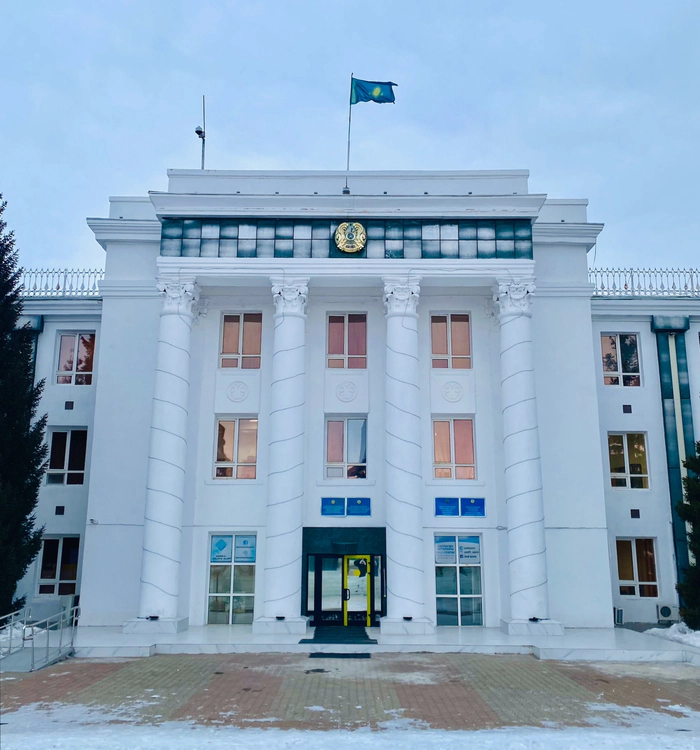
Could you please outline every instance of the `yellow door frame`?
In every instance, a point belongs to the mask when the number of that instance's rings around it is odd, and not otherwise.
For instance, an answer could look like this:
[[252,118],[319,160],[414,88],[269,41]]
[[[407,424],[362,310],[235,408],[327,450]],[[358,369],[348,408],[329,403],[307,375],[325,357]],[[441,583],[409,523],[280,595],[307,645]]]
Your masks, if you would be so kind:
[[[348,581],[350,560],[364,559],[367,563],[367,573],[366,571],[367,584],[366,588],[367,592],[366,625],[371,626],[371,555],[352,554],[343,556],[343,591],[349,590]],[[348,602],[343,594],[343,622],[346,627],[348,624]]]

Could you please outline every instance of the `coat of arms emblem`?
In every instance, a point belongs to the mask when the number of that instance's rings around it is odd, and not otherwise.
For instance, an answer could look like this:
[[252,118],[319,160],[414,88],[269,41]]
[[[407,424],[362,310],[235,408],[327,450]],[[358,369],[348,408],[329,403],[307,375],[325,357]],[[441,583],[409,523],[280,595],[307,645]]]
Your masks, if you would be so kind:
[[338,227],[335,233],[335,242],[339,250],[348,253],[354,253],[359,252],[364,248],[366,241],[366,231],[362,224],[358,222],[343,222]]

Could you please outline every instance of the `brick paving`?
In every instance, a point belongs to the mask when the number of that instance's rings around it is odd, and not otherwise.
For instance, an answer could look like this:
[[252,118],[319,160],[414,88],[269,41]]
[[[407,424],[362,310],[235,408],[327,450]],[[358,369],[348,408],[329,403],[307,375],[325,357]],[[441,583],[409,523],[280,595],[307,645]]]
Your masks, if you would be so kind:
[[152,724],[183,719],[200,724],[293,729],[383,728],[392,724],[453,730],[473,730],[512,726],[587,726],[604,707],[607,719],[624,726],[627,707],[645,708],[665,716],[680,716],[678,705],[700,712],[700,669],[687,664],[622,664],[539,661],[530,656],[445,654],[381,654],[365,659],[308,658],[305,654],[181,655],[108,661],[70,660],[31,674],[3,673],[0,679],[0,706],[5,719],[22,705],[76,705],[103,711],[106,720]]

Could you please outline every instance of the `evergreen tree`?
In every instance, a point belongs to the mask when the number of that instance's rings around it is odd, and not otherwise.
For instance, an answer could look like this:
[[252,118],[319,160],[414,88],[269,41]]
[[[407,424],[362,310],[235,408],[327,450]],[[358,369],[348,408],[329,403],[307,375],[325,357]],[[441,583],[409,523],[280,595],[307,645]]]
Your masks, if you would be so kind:
[[18,256],[13,232],[7,232],[3,216],[6,205],[0,193],[0,615],[8,613],[24,605],[24,599],[14,600],[16,587],[40,549],[43,529],[36,529],[34,511],[37,503],[39,488],[45,469],[47,447],[44,443],[45,416],[35,422],[36,410],[42,393],[44,382],[34,385],[32,332],[26,327],[17,329],[18,320],[22,310]]
[[685,502],[677,504],[678,515],[692,527],[688,535],[689,552],[695,557],[695,564],[685,570],[682,582],[676,586],[684,605],[680,609],[681,618],[692,630],[700,630],[700,442],[697,442],[695,455],[688,457],[684,464],[689,473],[683,480],[684,486]]

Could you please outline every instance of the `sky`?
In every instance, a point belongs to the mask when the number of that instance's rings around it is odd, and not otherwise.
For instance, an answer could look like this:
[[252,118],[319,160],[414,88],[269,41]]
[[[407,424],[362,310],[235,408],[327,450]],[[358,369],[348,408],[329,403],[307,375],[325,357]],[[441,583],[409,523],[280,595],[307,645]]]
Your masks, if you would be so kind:
[[397,83],[395,105],[357,104],[353,109],[353,169],[529,169],[531,191],[559,198],[589,198],[589,220],[606,224],[588,262],[598,267],[699,267],[700,77],[700,2],[693,0],[589,0],[577,3],[558,0],[238,0],[30,0],[1,0],[0,13],[0,189],[8,203],[5,217],[16,236],[21,262],[27,268],[102,268],[105,256],[86,224],[86,217],[107,216],[110,195],[144,195],[150,190],[167,190],[167,168],[199,168],[200,143],[193,129],[201,123],[201,94],[207,97],[207,167],[214,169],[345,169],[349,76]]

